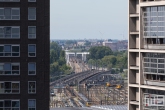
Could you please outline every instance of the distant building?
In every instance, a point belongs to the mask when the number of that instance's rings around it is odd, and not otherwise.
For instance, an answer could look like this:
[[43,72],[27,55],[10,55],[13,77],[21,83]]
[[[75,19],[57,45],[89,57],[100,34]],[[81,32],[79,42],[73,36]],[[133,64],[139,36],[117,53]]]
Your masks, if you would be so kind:
[[85,46],[83,45],[87,42],[83,41],[77,41],[77,45],[80,46]]
[[103,46],[105,46],[110,47],[112,51],[117,51],[117,43],[109,42],[110,41],[107,42],[106,40],[104,43],[103,41]]
[[104,40],[103,44],[102,42],[103,46],[105,46],[110,47],[112,51],[120,51],[127,50],[128,45],[128,41],[126,40],[116,40],[106,39],[108,40]]

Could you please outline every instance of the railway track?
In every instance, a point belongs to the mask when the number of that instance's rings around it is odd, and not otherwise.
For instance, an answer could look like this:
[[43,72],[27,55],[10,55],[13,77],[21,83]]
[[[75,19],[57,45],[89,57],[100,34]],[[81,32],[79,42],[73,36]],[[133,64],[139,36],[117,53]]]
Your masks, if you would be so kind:
[[102,85],[98,86],[94,86],[88,89],[90,90],[86,91],[84,90],[87,89],[82,87],[81,89],[81,93],[87,97],[91,102],[93,102],[94,105],[101,105],[99,104],[106,105],[123,105],[127,104],[127,87],[124,87],[120,89],[117,89],[113,87],[110,87],[108,88]]
[[68,87],[66,87],[66,94],[70,99],[73,104],[73,107],[81,107],[81,105],[79,103],[77,99],[76,101],[77,96],[74,92],[74,90],[72,90]]

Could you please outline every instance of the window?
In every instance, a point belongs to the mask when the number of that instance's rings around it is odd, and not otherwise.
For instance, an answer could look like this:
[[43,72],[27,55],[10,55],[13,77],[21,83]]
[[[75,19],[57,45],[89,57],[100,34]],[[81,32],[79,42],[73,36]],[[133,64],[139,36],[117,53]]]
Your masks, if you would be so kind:
[[13,100],[7,99],[5,100],[0,100],[0,110],[20,110],[20,101],[18,100]]
[[20,8],[0,8],[0,20],[20,20]]
[[30,7],[32,8],[28,8],[28,20],[36,20],[36,8],[34,7]]
[[27,0],[30,2],[36,2],[36,0]]
[[36,38],[36,26],[29,26],[28,29],[28,38]]
[[19,2],[21,0],[0,0],[0,2]]
[[36,55],[36,45],[34,44],[29,44],[28,47],[28,56],[31,57],[35,57]]
[[0,38],[20,38],[20,27],[18,26],[12,27],[8,26],[10,27],[7,26],[3,27],[1,25],[0,30]]
[[36,63],[28,63],[28,74],[31,75],[35,75],[36,73]]
[[34,99],[29,99],[28,102],[28,110],[36,110],[36,100]]
[[19,75],[20,73],[20,64],[18,63],[0,63],[0,75]]
[[18,57],[20,54],[20,50],[19,45],[0,45],[0,57],[9,57],[13,56],[14,57]]
[[20,83],[18,82],[0,82],[0,94],[16,94],[20,93]]
[[28,93],[36,93],[36,82],[34,81],[29,81],[28,84]]

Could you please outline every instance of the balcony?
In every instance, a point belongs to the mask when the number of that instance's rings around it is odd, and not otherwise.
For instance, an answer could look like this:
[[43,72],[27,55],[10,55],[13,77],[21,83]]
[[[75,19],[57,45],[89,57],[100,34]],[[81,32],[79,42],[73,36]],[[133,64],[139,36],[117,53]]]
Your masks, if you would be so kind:
[[131,31],[130,34],[133,35],[138,35],[139,33],[139,31]]
[[130,65],[130,69],[137,70],[139,70],[139,66],[134,65]]
[[130,104],[137,105],[139,105],[139,102],[137,101],[130,101]]
[[144,47],[144,49],[152,49],[152,50],[156,49],[163,50],[165,49],[165,44],[145,44]]
[[161,81],[151,80],[145,80],[144,83],[146,85],[159,86],[165,87],[165,81]]
[[132,13],[131,12],[130,17],[139,17],[139,13]]

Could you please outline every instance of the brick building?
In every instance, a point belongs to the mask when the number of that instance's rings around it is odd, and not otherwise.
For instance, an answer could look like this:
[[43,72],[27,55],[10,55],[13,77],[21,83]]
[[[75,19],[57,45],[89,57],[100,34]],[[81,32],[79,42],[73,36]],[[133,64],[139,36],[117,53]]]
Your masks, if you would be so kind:
[[0,0],[0,110],[49,110],[49,54],[50,40],[49,24],[50,20],[49,19],[50,15],[49,4],[50,4],[49,0]]

